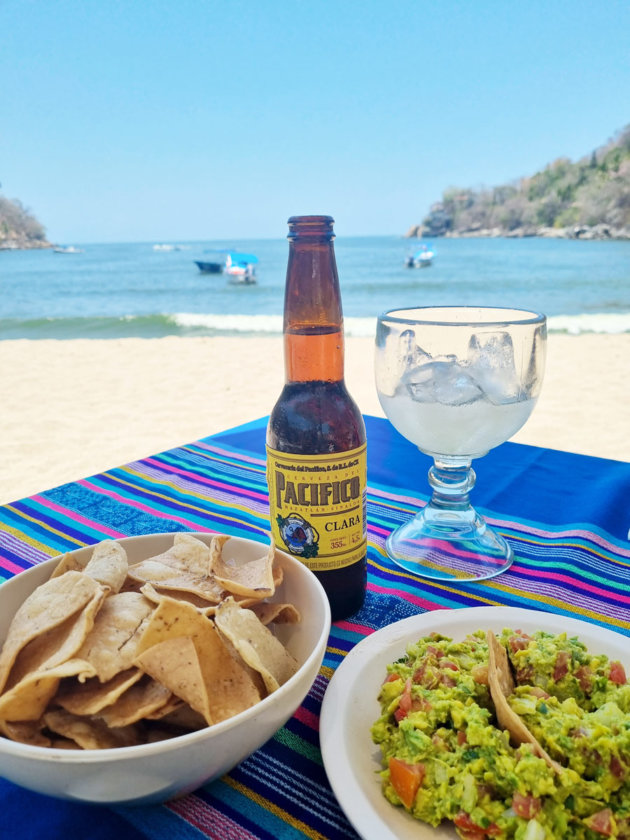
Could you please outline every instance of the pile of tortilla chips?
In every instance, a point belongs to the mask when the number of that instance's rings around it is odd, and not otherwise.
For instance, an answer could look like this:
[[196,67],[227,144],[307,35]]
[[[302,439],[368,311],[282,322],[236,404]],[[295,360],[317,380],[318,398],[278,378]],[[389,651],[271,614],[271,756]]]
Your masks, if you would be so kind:
[[178,533],[166,553],[129,565],[123,545],[110,539],[99,543],[83,568],[71,554],[63,556],[49,580],[37,588],[18,609],[0,653],[0,733],[13,740],[40,746],[79,749],[112,748],[157,741],[218,723],[247,709],[278,688],[297,671],[299,665],[266,625],[275,622],[296,622],[301,619],[294,605],[268,602],[282,579],[282,568],[275,563],[274,541],[260,558],[244,562],[231,550],[229,537],[215,536],[209,545],[189,534]]

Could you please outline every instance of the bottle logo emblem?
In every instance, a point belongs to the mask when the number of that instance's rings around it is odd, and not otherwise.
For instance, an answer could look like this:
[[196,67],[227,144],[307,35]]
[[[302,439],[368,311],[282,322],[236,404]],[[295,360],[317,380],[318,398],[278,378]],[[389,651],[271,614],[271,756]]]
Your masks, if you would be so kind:
[[277,519],[280,535],[286,546],[291,553],[306,559],[316,557],[319,549],[319,535],[317,531],[310,523],[297,513],[291,513],[286,517],[278,514]]

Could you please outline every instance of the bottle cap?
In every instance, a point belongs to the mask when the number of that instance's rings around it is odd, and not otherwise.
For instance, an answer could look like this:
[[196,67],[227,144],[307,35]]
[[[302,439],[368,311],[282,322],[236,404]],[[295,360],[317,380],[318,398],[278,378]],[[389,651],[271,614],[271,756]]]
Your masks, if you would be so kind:
[[333,217],[325,215],[306,215],[302,216],[293,216],[288,219],[289,231],[288,239],[292,240],[298,237],[306,237],[310,236],[314,237],[330,239],[334,238],[333,226],[334,222]]

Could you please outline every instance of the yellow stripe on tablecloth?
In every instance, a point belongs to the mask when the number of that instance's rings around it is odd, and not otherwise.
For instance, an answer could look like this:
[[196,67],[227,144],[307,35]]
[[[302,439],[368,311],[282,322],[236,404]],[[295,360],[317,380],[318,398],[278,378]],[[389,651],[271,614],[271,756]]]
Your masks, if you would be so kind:
[[508,593],[513,597],[515,596],[524,601],[522,607],[527,608],[525,601],[534,602],[541,605],[542,608],[549,607],[554,607],[560,610],[567,611],[571,611],[577,618],[586,617],[596,622],[601,622],[605,624],[610,624],[625,629],[630,629],[630,621],[625,621],[616,617],[581,607],[575,607],[560,599],[551,597],[547,595],[540,595],[522,590],[517,590],[504,586],[496,579],[491,579],[484,582],[489,586],[500,591]]
[[[500,532],[507,535],[515,542],[548,548],[555,548],[572,549],[576,551],[585,551],[585,544],[578,542],[561,541],[553,537],[546,539],[535,538],[531,537],[529,538],[521,536],[521,531],[516,534],[510,533],[510,529],[506,528]],[[604,552],[595,548],[591,540],[589,539],[590,545],[588,549],[588,554],[599,558],[607,562],[611,562],[628,569],[629,563],[628,558],[621,558],[614,554],[612,549],[608,552]]]
[[[82,547],[86,544],[78,539],[71,536],[65,532],[55,528],[35,517],[27,514],[23,510],[18,510],[11,505],[5,505],[6,509],[10,510],[23,520],[29,521],[35,523],[39,527],[48,531],[62,538],[66,541],[75,543],[78,547]],[[53,548],[37,540],[29,535],[6,524],[3,524],[3,530],[9,533],[21,542],[25,543],[47,554],[51,557],[56,556],[62,553],[57,548]]]
[[[145,492],[152,497],[172,504],[174,501],[185,510],[190,510],[206,517],[208,513],[207,507],[200,507],[187,500],[189,497],[202,499],[207,503],[209,498],[208,493],[194,491],[186,489],[185,491],[175,483],[161,479],[156,479],[143,473],[138,472],[128,467],[123,467],[117,469],[118,473],[128,473],[133,476],[137,476],[142,482],[142,487],[117,475],[115,477],[116,481],[124,487],[133,490]],[[232,499],[224,501],[212,497],[212,506],[218,513],[224,509],[237,512],[241,511],[249,516],[256,516],[255,511],[243,504],[238,504]],[[177,495],[173,497],[163,492],[158,492],[152,488],[144,487],[145,484],[164,486],[172,488]],[[242,520],[235,516],[227,516],[223,515],[222,518],[238,525],[242,525]],[[251,527],[259,531],[263,535],[268,533],[270,527],[258,526],[251,522]]]
[[327,840],[323,835],[302,821],[294,818],[284,809],[281,808],[268,799],[254,792],[248,787],[238,782],[228,775],[223,777],[223,781],[235,790],[254,802],[262,808],[270,812],[288,824],[300,831],[306,836],[315,840]]
[[[369,563],[380,571],[388,575],[388,577],[398,577],[407,579],[421,583],[431,583],[431,591],[436,590],[455,595],[461,595],[461,590],[456,587],[446,585],[444,582],[429,578],[418,578],[412,572],[408,572],[402,569],[382,565],[370,558]],[[483,595],[467,591],[466,594],[467,599],[477,601],[481,604],[488,606],[503,606],[502,602]],[[428,596],[425,600],[431,600]]]

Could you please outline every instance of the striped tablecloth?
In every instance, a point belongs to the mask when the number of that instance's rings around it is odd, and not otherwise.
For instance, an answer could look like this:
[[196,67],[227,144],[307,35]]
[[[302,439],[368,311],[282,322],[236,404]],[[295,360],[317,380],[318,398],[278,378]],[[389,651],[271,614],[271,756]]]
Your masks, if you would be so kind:
[[[365,606],[358,615],[333,625],[323,668],[298,712],[266,745],[223,778],[182,799],[160,806],[109,809],[49,799],[0,780],[0,838],[51,840],[72,837],[94,840],[190,840],[207,836],[223,840],[295,838],[357,838],[328,786],[318,742],[319,710],[328,681],[347,652],[365,636],[398,619],[429,610],[494,605],[518,606],[577,616],[630,636],[630,464],[506,443],[475,463],[477,482],[472,501],[513,545],[517,559],[507,573],[486,582],[455,584],[419,580],[389,563],[383,545],[389,531],[427,501],[429,460],[396,433],[386,421],[367,416],[369,581]],[[214,531],[263,540],[269,525],[264,453],[265,418],[250,424],[0,507],[0,575],[4,580],[49,557],[101,539],[178,530]]]

